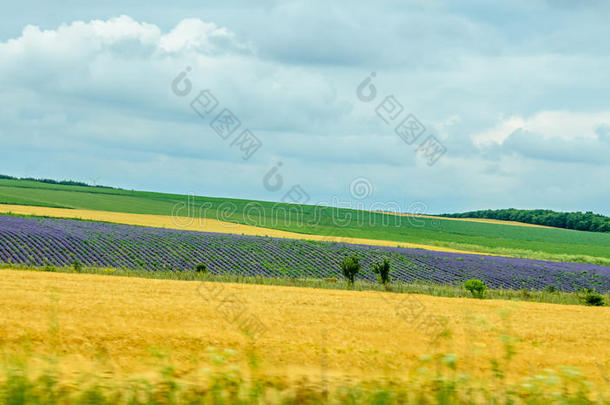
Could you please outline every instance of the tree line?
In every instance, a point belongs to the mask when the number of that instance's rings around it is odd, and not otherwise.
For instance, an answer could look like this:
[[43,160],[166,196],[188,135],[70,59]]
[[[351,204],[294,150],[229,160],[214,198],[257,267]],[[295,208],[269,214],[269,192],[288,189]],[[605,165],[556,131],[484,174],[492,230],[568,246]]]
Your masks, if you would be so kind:
[[21,178],[0,174],[0,179],[9,180],[15,180],[32,181],[50,184],[59,185],[75,186],[90,187],[102,188],[115,189],[112,187],[105,186],[99,185],[91,185],[83,182],[70,180],[64,180],[60,181],[49,179],[42,178],[22,177]]
[[590,211],[586,212],[558,212],[550,210],[524,210],[511,208],[509,209],[487,210],[481,210],[461,213],[449,214],[442,214],[441,216],[457,218],[479,218],[503,220],[556,227],[561,228],[597,232],[610,232],[610,217],[597,214]]

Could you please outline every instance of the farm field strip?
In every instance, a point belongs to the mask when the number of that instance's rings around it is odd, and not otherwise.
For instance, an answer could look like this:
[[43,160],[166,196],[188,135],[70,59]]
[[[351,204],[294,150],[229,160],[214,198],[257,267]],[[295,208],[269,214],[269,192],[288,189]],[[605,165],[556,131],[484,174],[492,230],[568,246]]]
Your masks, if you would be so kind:
[[[500,224],[486,221],[465,221],[453,218],[415,217],[408,215],[390,215],[377,212],[309,205],[299,205],[239,199],[206,197],[93,187],[58,185],[22,180],[0,180],[0,203],[16,205],[61,207],[69,209],[163,216],[169,219],[176,207],[183,207],[182,215],[189,216],[198,215],[208,220],[220,219],[226,223],[247,225],[266,229],[260,233],[285,232],[300,235],[295,237],[306,239],[319,239],[330,240],[335,237],[343,237],[342,241],[394,246],[399,243],[406,246],[448,251],[455,250],[535,259],[590,263],[610,265],[610,233],[573,231],[564,229]],[[160,226],[176,227],[170,224]]]
[[[142,279],[92,275],[0,270],[0,306],[11,309],[0,316],[0,340],[4,351],[20,351],[26,347],[40,353],[67,352],[75,364],[94,363],[102,352],[118,370],[137,373],[150,357],[150,347],[156,347],[170,353],[179,369],[191,368],[193,359],[201,358],[209,347],[234,349],[242,356],[249,343],[236,325],[227,318],[221,304],[226,297],[232,297],[242,303],[247,313],[257,317],[266,329],[256,340],[255,348],[266,371],[289,376],[309,375],[319,379],[322,356],[326,356],[327,374],[374,377],[402,375],[425,354],[432,354],[431,337],[401,315],[410,310],[403,296],[389,293],[324,290],[290,287]],[[556,368],[563,365],[576,366],[591,379],[602,384],[604,376],[599,370],[610,369],[610,308],[601,308],[532,303],[521,303],[412,295],[423,315],[443,318],[452,332],[452,341],[440,344],[439,350],[456,354],[465,370],[475,375],[488,369],[489,360],[503,354],[499,335],[506,333],[515,338],[516,355],[507,370],[509,379],[527,375],[534,369]],[[212,296],[201,292],[221,290],[221,294]]]
[[[124,190],[119,189],[71,186],[52,185],[43,183],[37,183],[30,181],[8,180],[0,180],[0,195],[4,194],[8,197],[19,198],[19,193],[11,190],[10,186],[19,189],[38,189],[51,191],[62,190],[84,193],[107,195],[117,195],[126,196],[136,195],[166,197],[178,197],[180,196],[160,193],[141,192]],[[530,224],[512,221],[478,218],[456,218],[422,214],[400,213],[384,211],[369,211],[373,213],[380,213],[417,218],[422,218],[435,219],[445,221],[456,221],[500,224],[519,226],[558,229],[551,227],[542,225]],[[44,198],[39,200],[32,200],[31,202],[41,206],[45,206],[45,204],[56,204],[52,202],[45,202]]]
[[317,278],[341,277],[340,264],[344,257],[354,255],[360,258],[362,265],[360,279],[375,283],[376,277],[372,270],[373,264],[385,258],[391,262],[393,280],[407,283],[420,282],[456,285],[473,278],[480,279],[494,289],[532,289],[541,290],[551,286],[561,291],[571,291],[589,288],[604,292],[610,291],[610,267],[589,264],[557,262],[398,248],[254,236],[196,232],[61,219],[17,217],[2,215],[0,219],[0,262],[41,266],[70,266],[76,261],[82,265],[96,267],[114,267],[131,269],[193,271],[198,264],[205,264],[210,272],[217,275],[224,274],[271,277]]
[[446,252],[481,254],[477,252],[413,243],[371,239],[305,234],[222,221],[206,218],[201,219],[158,215],[135,214],[90,210],[70,209],[0,204],[0,213],[24,215],[32,215],[61,218],[71,218],[85,220],[110,222],[120,224],[193,231],[210,232],[242,235],[269,236],[273,237],[320,241],[330,241],[346,243],[382,246],[397,246]]
[[376,211],[385,214],[392,215],[415,218],[423,218],[440,220],[444,221],[448,220],[453,221],[484,223],[502,225],[521,226],[526,227],[542,228],[553,229],[562,229],[558,228],[549,226],[512,221],[502,220],[483,218],[463,218],[445,217],[441,216],[420,214],[404,213],[400,213],[385,211]]
[[[30,181],[9,181],[0,179],[0,196],[3,196],[9,200],[27,201],[31,206],[46,206],[58,208],[62,208],[71,207],[71,203],[61,207],[57,202],[47,201],[40,195],[38,199],[32,198],[25,198],[21,196],[19,190],[23,191],[29,189],[34,190],[39,189],[51,192],[63,189],[67,191],[82,193],[104,195],[114,195],[126,197],[134,195],[170,197],[185,197],[183,196],[171,195],[159,193],[141,192],[116,189],[73,186],[67,186],[53,185],[41,183],[34,183]],[[495,224],[557,229],[557,228],[542,225],[530,224],[520,222],[478,218],[456,218],[422,214],[400,213],[385,211],[369,211],[372,213],[379,213],[416,218],[434,219],[444,221],[452,221],[486,223]],[[11,185],[13,187],[7,187],[3,184]]]

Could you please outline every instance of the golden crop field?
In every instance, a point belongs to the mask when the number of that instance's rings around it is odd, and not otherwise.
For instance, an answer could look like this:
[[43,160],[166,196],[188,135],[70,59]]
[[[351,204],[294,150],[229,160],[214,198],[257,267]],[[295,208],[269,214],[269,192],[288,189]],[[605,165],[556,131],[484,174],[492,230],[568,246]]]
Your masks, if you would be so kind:
[[[488,373],[490,359],[502,359],[503,352],[500,336],[507,335],[515,339],[516,356],[506,368],[509,378],[517,378],[539,370],[566,365],[578,367],[592,380],[603,384],[603,371],[610,368],[610,309],[606,307],[589,307],[506,301],[447,298],[374,292],[365,292],[256,285],[144,279],[124,277],[10,270],[0,270],[0,304],[3,314],[0,318],[0,353],[32,352],[60,354],[65,357],[64,364],[82,365],[94,362],[103,357],[118,370],[127,373],[142,372],[153,346],[170,353],[178,368],[187,368],[203,357],[208,347],[236,350],[242,360],[249,341],[227,314],[235,309],[234,304],[242,305],[244,317],[256,317],[266,329],[264,333],[255,334],[254,348],[266,373],[286,376],[318,378],[323,372],[332,377],[370,378],[376,376],[390,376],[398,378],[419,362],[421,356],[439,351],[458,354],[459,369],[473,375]],[[452,336],[431,344],[433,335],[417,325],[425,317],[446,322]]]
[[31,215],[111,222],[121,224],[144,226],[184,230],[262,236],[320,241],[330,241],[357,244],[425,249],[437,251],[463,253],[493,255],[488,253],[474,252],[443,247],[412,243],[372,239],[304,234],[254,226],[232,223],[209,218],[195,219],[158,215],[124,213],[90,210],[70,209],[0,204],[0,212],[22,215]]

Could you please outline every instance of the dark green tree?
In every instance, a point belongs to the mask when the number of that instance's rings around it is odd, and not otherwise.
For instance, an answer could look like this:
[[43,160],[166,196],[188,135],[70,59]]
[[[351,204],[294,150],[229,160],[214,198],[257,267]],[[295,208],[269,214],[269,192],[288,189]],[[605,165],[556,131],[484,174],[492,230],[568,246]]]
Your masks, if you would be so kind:
[[378,262],[374,264],[373,265],[373,272],[378,275],[379,281],[383,284],[387,284],[390,280],[390,275],[389,277],[390,269],[390,265],[389,261],[385,258],[384,257],[383,262]]
[[354,285],[356,275],[359,273],[361,266],[357,257],[353,255],[349,257],[345,257],[341,264],[341,268],[344,276],[350,284]]
[[466,281],[464,285],[464,286],[475,298],[479,298],[481,299],[485,297],[485,295],[487,288],[484,282],[480,280],[476,279],[471,279],[467,281]]

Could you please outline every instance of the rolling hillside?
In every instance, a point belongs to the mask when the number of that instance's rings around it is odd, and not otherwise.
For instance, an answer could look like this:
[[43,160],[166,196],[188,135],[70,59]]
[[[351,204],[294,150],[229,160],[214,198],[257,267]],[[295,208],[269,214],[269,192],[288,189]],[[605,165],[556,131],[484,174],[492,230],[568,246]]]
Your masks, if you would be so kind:
[[189,201],[190,210],[186,209],[187,197],[182,195],[77,186],[58,185],[29,181],[0,179],[0,203],[36,206],[57,207],[137,214],[197,216],[229,222],[310,235],[338,236],[412,243],[463,250],[530,258],[610,264],[610,234],[585,232],[561,229],[530,227],[507,224],[449,220],[434,218],[416,218],[381,213],[324,207],[302,206],[268,202],[206,197],[194,197]]

